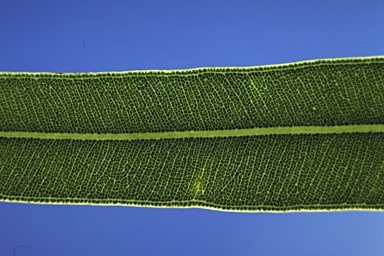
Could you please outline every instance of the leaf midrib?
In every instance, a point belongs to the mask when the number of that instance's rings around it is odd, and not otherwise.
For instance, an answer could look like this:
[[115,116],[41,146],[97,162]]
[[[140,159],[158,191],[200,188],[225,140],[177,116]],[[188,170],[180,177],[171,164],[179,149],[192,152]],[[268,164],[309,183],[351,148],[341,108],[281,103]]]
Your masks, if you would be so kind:
[[262,135],[273,135],[288,134],[292,135],[307,134],[329,134],[352,133],[373,133],[384,132],[384,124],[366,124],[362,125],[325,126],[304,126],[282,127],[255,128],[247,129],[220,130],[200,131],[165,132],[141,133],[100,134],[72,133],[53,133],[31,132],[18,132],[0,131],[0,137],[13,138],[27,138],[50,139],[92,140],[133,140],[156,139],[165,139],[176,138],[180,139],[185,138],[202,138],[225,137],[253,136]]

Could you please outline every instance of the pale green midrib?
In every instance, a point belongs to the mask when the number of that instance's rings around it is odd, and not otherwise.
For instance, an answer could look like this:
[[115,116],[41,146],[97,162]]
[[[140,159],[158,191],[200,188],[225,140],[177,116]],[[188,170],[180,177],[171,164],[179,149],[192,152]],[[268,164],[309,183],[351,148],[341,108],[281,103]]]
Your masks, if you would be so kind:
[[149,139],[192,138],[234,137],[243,136],[270,135],[276,135],[287,134],[291,135],[308,134],[329,134],[352,133],[373,133],[384,132],[384,124],[372,124],[368,125],[355,125],[333,126],[307,126],[285,127],[254,128],[248,129],[219,130],[203,131],[166,132],[142,133],[103,134],[58,133],[25,132],[14,132],[0,131],[0,137],[11,138],[27,138],[50,139],[92,140],[142,140]]

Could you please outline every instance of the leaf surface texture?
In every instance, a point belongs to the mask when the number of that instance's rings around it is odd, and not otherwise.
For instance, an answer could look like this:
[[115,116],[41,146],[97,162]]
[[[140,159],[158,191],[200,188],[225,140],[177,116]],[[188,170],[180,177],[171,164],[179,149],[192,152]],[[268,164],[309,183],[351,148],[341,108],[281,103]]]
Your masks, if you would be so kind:
[[[0,73],[0,200],[39,203],[64,203],[109,204],[174,207],[201,207],[237,211],[282,211],[360,209],[384,210],[384,57],[332,59],[246,68],[213,68],[167,71],[142,71],[62,74],[54,73]],[[250,128],[268,131],[263,134],[247,133]],[[276,133],[275,128],[281,128],[283,132]],[[319,127],[326,133],[316,132]],[[312,132],[300,131],[303,127]]]

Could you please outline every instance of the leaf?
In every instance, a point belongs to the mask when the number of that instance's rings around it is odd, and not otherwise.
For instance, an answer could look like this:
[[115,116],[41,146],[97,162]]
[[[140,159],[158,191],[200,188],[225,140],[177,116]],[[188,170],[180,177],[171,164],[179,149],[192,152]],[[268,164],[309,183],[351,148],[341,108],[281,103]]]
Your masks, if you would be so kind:
[[112,204],[165,207],[200,207],[236,211],[286,211],[359,209],[384,210],[384,57],[375,57],[319,60],[278,65],[243,68],[209,68],[167,71],[142,71],[91,73],[0,73],[0,200],[32,203],[97,204]]

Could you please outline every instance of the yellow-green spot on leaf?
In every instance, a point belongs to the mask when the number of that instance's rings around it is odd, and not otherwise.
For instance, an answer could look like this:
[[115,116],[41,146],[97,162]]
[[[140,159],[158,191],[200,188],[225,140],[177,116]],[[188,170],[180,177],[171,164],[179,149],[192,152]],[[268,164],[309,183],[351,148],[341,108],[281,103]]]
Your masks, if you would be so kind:
[[194,189],[195,197],[199,195],[204,193],[203,187],[202,186],[202,182],[201,178],[199,178],[195,181],[194,185]]
[[378,191],[377,187],[373,187],[370,192],[374,194],[376,194]]
[[205,189],[204,186],[203,181],[205,169],[203,168],[201,171],[201,172],[197,178],[195,180],[193,185],[194,195],[194,199],[195,199],[204,194]]

